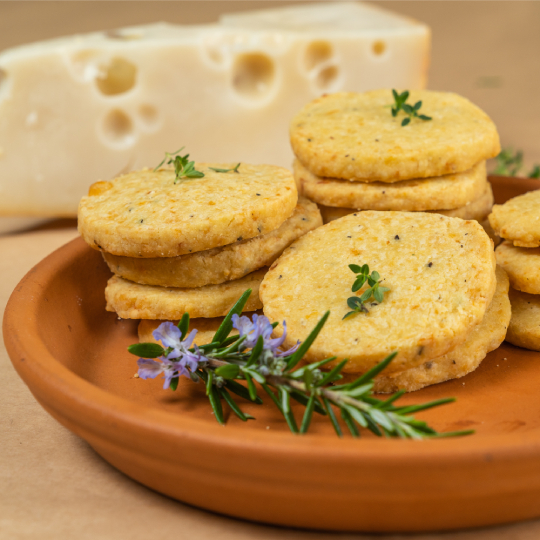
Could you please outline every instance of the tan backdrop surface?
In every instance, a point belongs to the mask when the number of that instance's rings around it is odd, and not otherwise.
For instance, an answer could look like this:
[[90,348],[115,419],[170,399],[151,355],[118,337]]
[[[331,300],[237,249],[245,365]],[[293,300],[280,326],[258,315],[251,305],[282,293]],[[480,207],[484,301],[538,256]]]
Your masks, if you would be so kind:
[[[223,540],[236,539],[326,540],[336,538],[366,540],[382,537],[373,535],[349,534],[340,535],[282,529],[234,520],[202,511],[163,497],[130,480],[99,458],[87,444],[61,426],[41,409],[13,369],[2,345],[0,351],[0,379],[3,385],[0,397],[0,539],[114,539],[179,538]],[[540,2],[381,2],[383,6],[426,22],[433,29],[433,51],[429,88],[456,91],[481,106],[496,121],[504,145],[523,150],[528,168],[540,160],[540,101],[537,96],[540,79]],[[10,46],[56,36],[163,20],[181,23],[213,21],[222,12],[289,3],[285,2],[0,2],[0,50]],[[25,273],[46,255],[76,235],[72,221],[59,223],[59,228],[0,236],[0,310],[2,314],[10,293]],[[483,530],[407,536],[393,535],[383,538],[421,540],[535,540],[540,538],[540,520]]]

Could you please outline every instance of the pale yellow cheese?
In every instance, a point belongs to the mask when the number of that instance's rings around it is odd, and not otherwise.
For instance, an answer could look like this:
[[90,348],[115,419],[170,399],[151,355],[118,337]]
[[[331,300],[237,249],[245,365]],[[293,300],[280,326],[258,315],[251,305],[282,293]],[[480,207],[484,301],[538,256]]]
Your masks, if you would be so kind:
[[0,215],[75,216],[78,202],[96,180],[107,180],[129,171],[159,164],[166,151],[172,152],[184,145],[195,161],[265,163],[291,167],[292,157],[287,134],[290,119],[303,105],[321,94],[343,90],[360,91],[381,87],[424,88],[429,52],[429,29],[424,25],[369,5],[333,2],[227,16],[219,23],[201,26],[177,26],[163,23],[62,38],[11,49],[0,54]]

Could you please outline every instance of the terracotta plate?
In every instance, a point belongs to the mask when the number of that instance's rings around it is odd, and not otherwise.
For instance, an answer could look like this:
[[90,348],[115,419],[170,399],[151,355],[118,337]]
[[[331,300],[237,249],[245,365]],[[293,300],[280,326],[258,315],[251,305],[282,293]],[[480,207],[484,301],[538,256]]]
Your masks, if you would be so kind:
[[[456,381],[441,384],[407,395],[402,402],[413,403],[455,395],[457,402],[420,415],[440,431],[474,428],[478,433],[470,437],[419,442],[381,439],[373,437],[337,439],[326,419],[318,418],[308,436],[293,436],[271,406],[245,404],[244,408],[258,419],[245,424],[231,416],[225,428],[215,422],[201,386],[186,380],[177,392],[161,390],[161,382],[135,379],[136,358],[126,352],[127,345],[136,342],[136,321],[122,320],[105,311],[103,290],[110,273],[98,253],[86,247],[82,240],[75,240],[47,257],[26,276],[14,291],[4,315],[5,344],[16,369],[43,407],[64,425],[87,441],[106,460],[131,477],[153,489],[193,505],[232,516],[281,525],[336,530],[389,531],[437,530],[496,524],[540,516],[540,355],[505,344],[487,357],[476,372]],[[539,186],[536,180],[492,178],[498,203]]]

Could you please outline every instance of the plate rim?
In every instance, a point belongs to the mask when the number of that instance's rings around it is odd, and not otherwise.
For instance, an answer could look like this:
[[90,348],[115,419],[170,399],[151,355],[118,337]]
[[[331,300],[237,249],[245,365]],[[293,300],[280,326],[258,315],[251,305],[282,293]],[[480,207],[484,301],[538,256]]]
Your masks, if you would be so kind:
[[[234,452],[240,438],[245,450],[261,453],[272,461],[286,451],[296,463],[305,456],[307,450],[313,462],[323,458],[340,460],[345,468],[361,459],[376,465],[383,465],[391,458],[395,464],[404,467],[435,466],[442,461],[449,462],[458,467],[485,464],[487,458],[501,465],[540,459],[540,429],[517,434],[511,433],[421,441],[369,438],[359,440],[348,437],[340,439],[332,435],[318,434],[299,437],[287,432],[248,430],[232,425],[224,428],[216,423],[204,422],[140,404],[109,392],[80,377],[56,359],[44,342],[35,339],[39,334],[37,317],[23,317],[24,310],[19,307],[30,300],[37,305],[46,293],[47,285],[58,270],[71,263],[74,258],[93,252],[81,238],[76,238],[50,254],[27,273],[12,293],[4,312],[3,329],[6,348],[16,370],[40,403],[56,418],[63,423],[77,420],[88,431],[96,431],[96,439],[111,439],[118,445],[117,434],[111,425],[120,423],[129,431],[142,431],[155,437],[173,437],[179,441],[191,440],[191,444],[204,445],[210,450],[216,447]],[[105,410],[108,417],[100,432],[96,427],[96,422]],[[489,177],[494,183],[524,180],[505,177]],[[87,440],[80,429],[67,426]],[[170,459],[170,451],[164,451],[161,459]],[[140,449],[143,453],[148,452],[148,445],[142,443]],[[43,281],[43,276],[49,272],[48,280]],[[267,478],[263,470],[260,478]]]

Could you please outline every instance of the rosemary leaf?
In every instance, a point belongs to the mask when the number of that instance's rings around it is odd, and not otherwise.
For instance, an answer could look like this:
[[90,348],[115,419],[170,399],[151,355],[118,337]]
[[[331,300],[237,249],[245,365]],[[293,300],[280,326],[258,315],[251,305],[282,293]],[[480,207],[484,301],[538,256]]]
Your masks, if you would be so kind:
[[314,341],[322,329],[328,318],[330,314],[330,311],[327,311],[319,321],[315,327],[305,340],[291,357],[288,363],[287,368],[288,371],[292,370],[300,361],[311,346]]
[[249,376],[246,376],[246,380],[249,388],[250,382],[253,389],[253,394],[247,388],[233,380],[227,380],[224,385],[232,392],[241,397],[249,401],[259,404],[263,403],[262,399],[257,395],[256,389],[253,383],[251,378],[248,379]]
[[134,355],[144,358],[158,358],[164,354],[165,350],[162,346],[156,343],[139,343],[128,346],[128,352]]
[[341,415],[350,432],[353,437],[358,438],[360,435],[359,431],[346,408],[342,408],[340,409]]
[[249,419],[254,419],[254,417],[241,411],[241,410],[234,400],[230,395],[225,388],[219,388],[219,392],[231,409],[241,420],[245,422]]
[[189,313],[184,313],[181,319],[178,323],[178,327],[180,331],[183,338],[185,338],[187,335],[189,329],[189,325],[190,319]]
[[322,398],[325,408],[338,437],[342,437],[343,435],[340,427],[337,421],[334,411],[333,411],[331,403],[329,402],[327,398],[323,397]]
[[233,327],[232,324],[232,316],[236,314],[240,315],[247,302],[252,291],[252,289],[247,289],[238,300],[231,309],[219,327],[214,336],[212,340],[214,342],[222,343],[229,335]]
[[215,386],[212,385],[210,389],[209,395],[208,395],[210,403],[215,415],[216,419],[221,425],[225,425],[225,423],[220,397]]
[[309,399],[305,410],[300,429],[300,433],[306,433],[308,429],[311,422],[312,417],[315,405],[316,398],[316,394],[312,393]]

